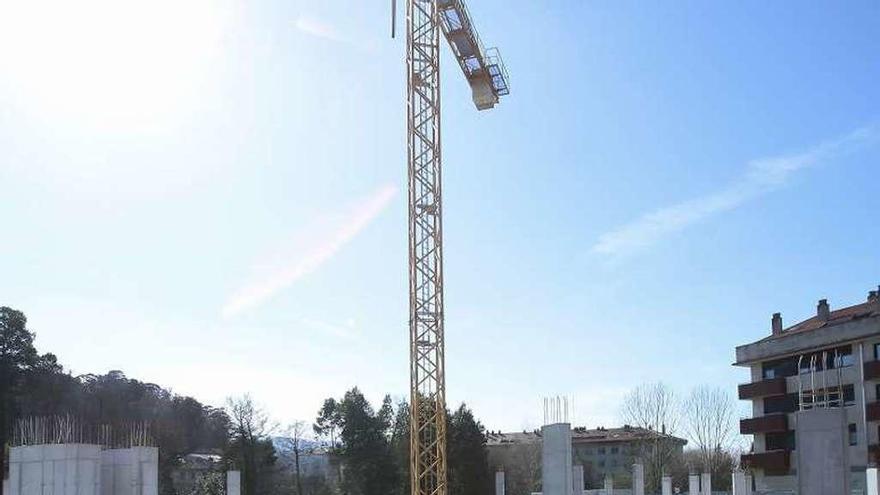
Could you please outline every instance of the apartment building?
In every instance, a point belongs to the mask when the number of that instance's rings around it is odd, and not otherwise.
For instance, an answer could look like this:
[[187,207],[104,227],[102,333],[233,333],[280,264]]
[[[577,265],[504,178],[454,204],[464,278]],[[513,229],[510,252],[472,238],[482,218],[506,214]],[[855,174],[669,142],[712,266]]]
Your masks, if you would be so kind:
[[753,436],[752,452],[742,456],[742,464],[753,471],[756,487],[759,491],[790,490],[797,486],[798,448],[795,435],[799,413],[817,408],[841,408],[845,410],[844,446],[841,450],[847,458],[841,463],[850,470],[850,485],[854,490],[865,486],[865,466],[876,461],[880,450],[880,289],[870,292],[866,302],[834,311],[826,300],[819,300],[815,316],[786,328],[779,313],[772,315],[771,334],[763,339],[736,348],[736,365],[750,368],[750,382],[738,386],[739,399],[752,402],[752,417],[740,421],[740,433]]

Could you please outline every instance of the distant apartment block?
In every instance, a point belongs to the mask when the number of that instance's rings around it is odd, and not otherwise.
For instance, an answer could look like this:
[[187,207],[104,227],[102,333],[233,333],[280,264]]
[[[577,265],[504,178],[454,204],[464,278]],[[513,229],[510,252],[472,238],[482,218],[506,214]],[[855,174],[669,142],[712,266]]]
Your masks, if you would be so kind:
[[[629,477],[635,458],[647,448],[651,448],[658,441],[663,441],[680,454],[687,441],[664,432],[626,425],[619,428],[607,428],[587,429],[583,427],[573,427],[572,432],[572,465],[582,465],[584,469],[584,478],[588,486],[600,486],[606,475]],[[539,456],[542,439],[539,431],[509,433],[491,432],[486,436],[490,462],[494,468],[512,471],[510,463],[529,458],[523,451],[531,448]],[[538,462],[539,458],[535,457],[534,462]]]
[[764,491],[789,489],[797,484],[797,463],[798,449],[795,441],[798,413],[816,408],[845,408],[846,427],[844,431],[852,489],[864,487],[866,465],[876,462],[880,453],[880,296],[877,291],[870,291],[866,302],[834,311],[825,299],[818,302],[815,316],[786,328],[779,313],[772,315],[771,334],[763,339],[736,348],[736,365],[750,368],[751,382],[738,386],[739,399],[752,401],[752,417],[740,421],[740,433],[753,436],[753,451],[742,456],[742,464],[753,471],[757,489]]

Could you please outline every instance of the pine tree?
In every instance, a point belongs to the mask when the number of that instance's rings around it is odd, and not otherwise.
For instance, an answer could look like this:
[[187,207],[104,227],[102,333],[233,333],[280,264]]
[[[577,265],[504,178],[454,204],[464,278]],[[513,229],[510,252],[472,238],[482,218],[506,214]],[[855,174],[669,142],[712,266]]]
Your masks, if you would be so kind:
[[451,415],[449,421],[447,448],[449,495],[484,495],[492,492],[492,474],[489,468],[486,444],[485,429],[474,417],[472,411],[463,403],[456,412]]

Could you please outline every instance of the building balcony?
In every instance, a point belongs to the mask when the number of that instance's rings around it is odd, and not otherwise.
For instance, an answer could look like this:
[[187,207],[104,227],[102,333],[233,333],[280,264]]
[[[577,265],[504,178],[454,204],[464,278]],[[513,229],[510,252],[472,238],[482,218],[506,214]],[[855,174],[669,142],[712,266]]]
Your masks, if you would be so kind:
[[880,360],[876,360],[872,361],[868,361],[864,363],[864,380],[875,380],[880,379]]
[[745,454],[741,456],[741,463],[744,468],[761,469],[767,472],[784,474],[789,471],[790,463],[790,452],[786,450],[767,451],[769,452]]
[[778,432],[784,432],[788,430],[787,418],[787,414],[772,414],[759,417],[743,419],[740,422],[740,434],[747,434]]
[[738,390],[739,400],[745,400],[765,396],[782,395],[786,395],[786,381],[784,377],[780,377],[739,385]]

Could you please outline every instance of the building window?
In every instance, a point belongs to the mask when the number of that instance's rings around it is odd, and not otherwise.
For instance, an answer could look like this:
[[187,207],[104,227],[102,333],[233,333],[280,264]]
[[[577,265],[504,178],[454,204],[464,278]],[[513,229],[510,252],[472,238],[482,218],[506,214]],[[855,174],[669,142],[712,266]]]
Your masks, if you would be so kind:
[[598,465],[600,468],[604,468],[605,466],[605,462],[604,460],[600,460],[599,462],[598,460]]
[[792,357],[779,360],[762,362],[762,375],[764,379],[770,379],[782,377],[793,376],[797,374],[797,357]]
[[848,428],[849,436],[849,446],[853,446],[858,444],[857,425],[855,424],[849,424]]
[[836,366],[841,368],[853,366],[855,363],[855,358],[852,352],[852,348],[850,347],[838,355],[838,361]]
[[786,394],[788,395],[781,396],[767,397],[763,399],[763,414],[784,413],[790,413],[796,411],[798,408],[798,403],[797,394]]
[[784,432],[765,433],[765,450],[769,451],[776,450],[795,450],[795,432],[791,430]]
[[[838,407],[851,406],[855,404],[855,392],[854,385],[850,384],[839,388],[835,386],[824,389],[816,389],[815,391],[805,390],[806,395],[803,401],[805,406],[812,406],[816,407],[823,404],[829,407]],[[767,403],[765,398],[765,408]],[[769,413],[765,409],[765,414]],[[842,393],[842,403],[841,400],[841,391]]]
[[598,454],[601,455],[605,455],[606,451],[605,447],[599,447],[598,450]]
[[800,368],[799,372],[802,374],[809,373],[812,367],[815,371],[849,367],[854,365],[855,361],[851,344],[833,349],[803,355],[800,360]]
[[611,450],[611,454],[617,454],[619,451],[618,447],[612,447]]
[[843,388],[843,397],[845,406],[851,406],[855,404],[855,400],[854,385],[845,385]]

